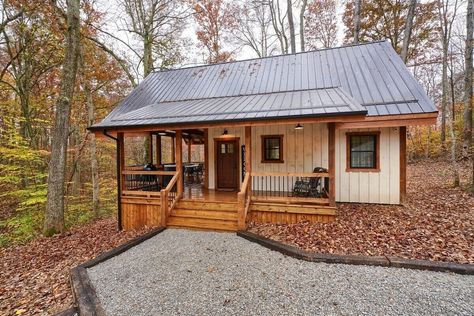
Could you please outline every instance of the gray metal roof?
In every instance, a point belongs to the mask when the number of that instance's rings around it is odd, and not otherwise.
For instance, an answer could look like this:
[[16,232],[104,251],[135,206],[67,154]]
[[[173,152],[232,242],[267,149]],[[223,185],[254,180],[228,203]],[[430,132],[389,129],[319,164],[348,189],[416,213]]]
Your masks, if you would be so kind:
[[366,109],[368,115],[382,115],[428,113],[436,112],[436,108],[388,42],[383,41],[301,53],[187,68],[152,73],[100,123],[93,126],[93,128],[105,127],[200,122],[219,120],[244,120],[271,117],[290,117],[327,115],[339,113],[350,114],[359,114]]
[[125,125],[136,125],[171,124],[187,122],[200,122],[246,120],[314,115],[366,114],[366,109],[341,89],[337,88],[316,89],[246,95],[242,96],[218,97],[213,98],[155,103],[131,112],[116,116],[113,120],[116,124]]

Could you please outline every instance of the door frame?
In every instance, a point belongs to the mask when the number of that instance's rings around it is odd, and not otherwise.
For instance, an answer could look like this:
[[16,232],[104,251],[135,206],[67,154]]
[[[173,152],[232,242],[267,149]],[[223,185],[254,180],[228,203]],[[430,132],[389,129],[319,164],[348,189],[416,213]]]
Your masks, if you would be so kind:
[[[215,190],[222,191],[234,191],[238,192],[240,189],[240,176],[239,178],[240,172],[240,137],[219,137],[214,139],[214,184]],[[236,180],[234,189],[219,188],[218,185],[218,162],[217,164],[218,158],[218,146],[217,146],[219,142],[234,142],[234,155],[236,155],[236,161],[237,167],[235,170],[236,176],[235,178]]]

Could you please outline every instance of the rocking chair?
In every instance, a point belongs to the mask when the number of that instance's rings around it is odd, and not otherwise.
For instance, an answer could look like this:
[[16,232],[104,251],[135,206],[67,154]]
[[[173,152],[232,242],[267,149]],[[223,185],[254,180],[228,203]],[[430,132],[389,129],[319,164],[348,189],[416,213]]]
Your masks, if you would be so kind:
[[[295,181],[294,188],[293,186],[292,196],[297,197],[304,197],[319,198],[327,196],[328,181],[323,182],[321,177],[301,177]],[[321,167],[317,167],[313,169],[313,173],[326,173],[327,169]]]

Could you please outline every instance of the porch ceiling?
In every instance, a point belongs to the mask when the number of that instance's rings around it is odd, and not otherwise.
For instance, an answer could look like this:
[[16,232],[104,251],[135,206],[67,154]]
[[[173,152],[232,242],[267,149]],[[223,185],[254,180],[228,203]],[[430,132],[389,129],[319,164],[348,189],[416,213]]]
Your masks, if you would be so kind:
[[241,121],[263,119],[311,117],[334,115],[363,115],[368,112],[363,106],[340,87],[291,91],[224,97],[207,98],[167,102],[161,102],[149,105],[102,122],[93,126],[93,128],[103,128],[120,126],[157,125],[175,124],[223,121]]

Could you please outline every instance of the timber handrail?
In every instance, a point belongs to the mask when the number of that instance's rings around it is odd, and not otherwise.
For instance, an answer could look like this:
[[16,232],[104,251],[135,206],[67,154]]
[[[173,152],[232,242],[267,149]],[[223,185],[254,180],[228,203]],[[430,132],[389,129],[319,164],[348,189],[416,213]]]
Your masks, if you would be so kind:
[[177,183],[181,178],[181,171],[177,171],[179,172],[175,172],[173,177],[165,188],[160,191],[161,197],[161,223],[164,228],[167,223],[168,218],[170,215],[172,210],[175,206],[177,202],[180,197],[177,193],[177,188],[173,190],[174,187],[177,187]]
[[246,229],[246,219],[248,211],[250,206],[251,194],[251,190],[250,183],[251,173],[247,172],[245,175],[240,192],[238,194],[238,229]]
[[250,185],[252,188],[252,195],[251,199],[254,201],[259,201],[285,203],[294,203],[329,204],[329,188],[330,172],[257,172],[251,171]]
[[322,173],[302,172],[252,172],[252,176],[280,176],[287,177],[285,176],[292,177],[329,177],[329,173]]
[[122,173],[124,175],[175,175],[176,173],[176,171],[155,171],[137,170],[123,170]]

